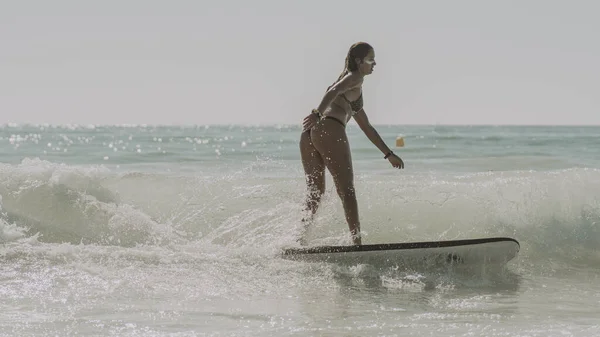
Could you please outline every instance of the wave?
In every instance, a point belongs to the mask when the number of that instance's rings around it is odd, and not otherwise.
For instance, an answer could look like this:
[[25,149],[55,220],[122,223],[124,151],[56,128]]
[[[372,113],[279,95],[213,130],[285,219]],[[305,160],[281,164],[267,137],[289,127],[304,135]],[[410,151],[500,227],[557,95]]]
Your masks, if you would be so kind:
[[[172,227],[159,223],[143,212],[131,205],[120,201],[118,193],[108,187],[111,175],[109,171],[98,167],[86,168],[51,163],[37,159],[25,159],[20,165],[0,165],[0,190],[3,227],[4,232],[35,235],[43,242],[64,243],[89,243],[130,246],[142,243],[157,243],[174,238]],[[3,236],[3,241],[19,238],[17,234]]]
[[[256,254],[273,253],[284,246],[294,245],[300,226],[304,181],[300,171],[291,171],[287,177],[270,177],[262,171],[254,172],[257,162],[236,172],[180,175],[137,172],[114,172],[102,167],[81,167],[52,163],[37,159],[26,159],[18,165],[0,164],[0,242],[13,242],[31,237],[42,243],[132,247],[140,245],[167,247],[178,244],[219,247],[232,251],[250,251]],[[510,236],[520,241],[522,249],[516,263],[525,268],[553,268],[554,264],[587,265],[600,262],[600,170],[577,168],[542,172],[522,171],[471,173],[426,173],[394,175],[368,174],[355,177],[365,243],[417,241],[472,238],[490,236]],[[310,245],[348,243],[347,227],[341,205],[328,175],[326,196],[307,237]]]

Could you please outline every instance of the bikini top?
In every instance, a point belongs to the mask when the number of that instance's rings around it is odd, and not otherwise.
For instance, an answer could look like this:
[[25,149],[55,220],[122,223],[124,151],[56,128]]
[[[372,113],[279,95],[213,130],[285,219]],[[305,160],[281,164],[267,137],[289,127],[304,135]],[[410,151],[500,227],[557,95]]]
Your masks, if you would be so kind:
[[344,98],[344,99],[350,106],[353,112],[352,115],[353,116],[359,111],[363,108],[363,98],[362,91],[360,95],[355,101],[350,101],[346,96],[345,94],[340,95]]

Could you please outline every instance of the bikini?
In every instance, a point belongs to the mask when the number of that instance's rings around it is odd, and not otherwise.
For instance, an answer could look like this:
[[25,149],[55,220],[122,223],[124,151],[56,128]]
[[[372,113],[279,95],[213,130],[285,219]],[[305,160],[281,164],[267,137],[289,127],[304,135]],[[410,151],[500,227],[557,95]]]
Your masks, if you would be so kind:
[[[352,116],[353,116],[359,111],[363,108],[363,100],[362,91],[360,95],[356,100],[352,101],[351,101],[347,98],[345,94],[340,95],[350,106],[352,110]],[[345,127],[346,126],[343,122],[338,119],[334,117],[329,116],[325,116],[321,119],[332,119],[339,123]]]
[[350,106],[353,111],[352,116],[353,116],[359,111],[363,108],[363,100],[362,91],[360,95],[355,101],[351,101],[343,94],[342,96]]

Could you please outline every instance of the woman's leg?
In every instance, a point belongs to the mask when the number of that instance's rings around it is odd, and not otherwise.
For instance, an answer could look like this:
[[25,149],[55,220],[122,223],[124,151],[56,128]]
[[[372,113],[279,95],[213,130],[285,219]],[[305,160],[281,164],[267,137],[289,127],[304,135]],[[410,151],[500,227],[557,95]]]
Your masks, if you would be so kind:
[[[305,176],[307,187],[305,206],[304,210],[309,214],[302,220],[304,223],[304,231],[306,231],[311,221],[319,206],[323,194],[325,190],[325,167],[323,159],[312,143],[310,131],[307,131],[302,133],[300,141],[300,149],[302,162],[305,173]],[[305,236],[303,232],[301,236]],[[301,237],[301,242],[303,242]]]
[[312,136],[312,142],[321,155],[327,168],[330,172],[336,185],[337,192],[342,202],[353,243],[356,245],[361,245],[360,230],[360,225],[357,200],[355,191],[353,169],[350,149],[345,128],[338,122],[330,119],[326,119],[313,129]]

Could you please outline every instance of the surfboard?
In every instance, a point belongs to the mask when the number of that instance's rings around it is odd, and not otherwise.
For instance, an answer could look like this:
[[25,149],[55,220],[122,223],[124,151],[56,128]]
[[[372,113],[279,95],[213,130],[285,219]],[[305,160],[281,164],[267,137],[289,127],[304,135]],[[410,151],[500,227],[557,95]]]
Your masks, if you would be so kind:
[[400,265],[415,264],[438,265],[442,264],[465,265],[481,264],[502,265],[515,258],[520,249],[520,244],[516,239],[505,237],[486,238],[440,241],[396,243],[370,244],[355,246],[321,246],[301,248],[288,248],[283,250],[282,256],[287,259],[318,262],[347,263],[393,264]]

